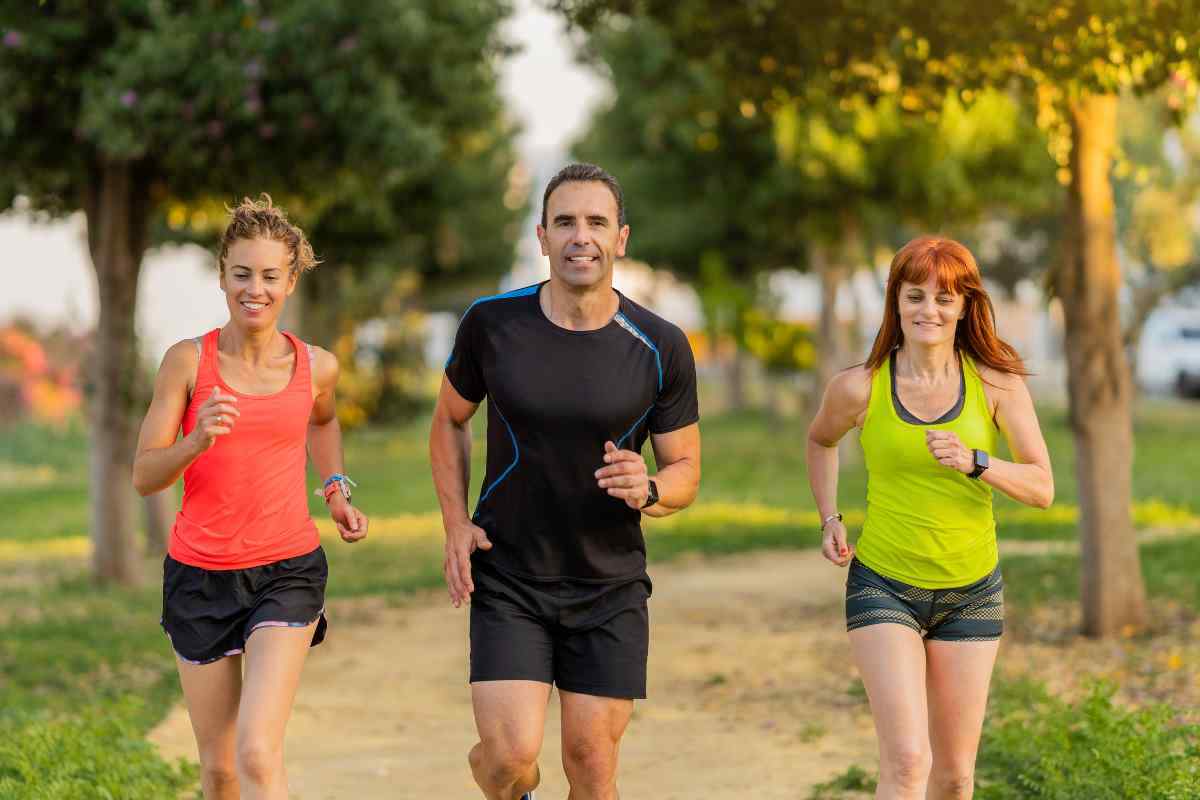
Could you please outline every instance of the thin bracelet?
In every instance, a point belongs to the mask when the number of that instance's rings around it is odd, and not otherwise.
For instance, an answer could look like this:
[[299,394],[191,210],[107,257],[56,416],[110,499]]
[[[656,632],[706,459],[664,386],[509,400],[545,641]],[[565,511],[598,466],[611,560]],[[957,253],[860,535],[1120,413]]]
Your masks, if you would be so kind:
[[828,516],[824,519],[819,530],[823,533],[827,525],[830,521],[835,519],[839,521],[843,521],[843,516],[840,512],[836,512]]

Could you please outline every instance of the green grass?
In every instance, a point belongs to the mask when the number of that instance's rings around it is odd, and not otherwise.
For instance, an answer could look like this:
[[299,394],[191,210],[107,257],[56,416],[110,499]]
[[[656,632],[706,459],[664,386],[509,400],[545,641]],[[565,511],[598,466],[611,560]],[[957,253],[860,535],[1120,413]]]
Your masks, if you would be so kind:
[[[1080,592],[1080,559],[1075,553],[1049,555],[1022,555],[1005,557],[1002,562],[1008,600],[1025,607],[1078,599]],[[1200,612],[1200,536],[1181,537],[1145,544],[1139,549],[1148,595],[1173,600]]]

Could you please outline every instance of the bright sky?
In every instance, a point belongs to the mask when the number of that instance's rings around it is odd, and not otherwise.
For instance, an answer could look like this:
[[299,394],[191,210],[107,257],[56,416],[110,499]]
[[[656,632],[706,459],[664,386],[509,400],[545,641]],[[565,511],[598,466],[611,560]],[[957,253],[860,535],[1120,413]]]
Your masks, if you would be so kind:
[[[534,172],[548,159],[561,159],[568,142],[583,129],[590,108],[606,89],[596,75],[573,62],[571,41],[560,18],[530,0],[517,0],[507,33],[510,40],[521,45],[522,52],[506,64],[501,85],[513,112],[525,126],[519,148]],[[41,321],[63,321],[85,327],[95,324],[97,304],[95,278],[86,254],[83,220],[79,215],[65,222],[35,225],[19,215],[0,215],[0,273],[5,278],[0,296],[0,323],[20,314]],[[226,320],[225,304],[218,288],[210,256],[199,248],[177,248],[151,253],[143,264],[138,301],[138,332],[145,338],[145,352],[157,359],[172,342],[200,333]]]

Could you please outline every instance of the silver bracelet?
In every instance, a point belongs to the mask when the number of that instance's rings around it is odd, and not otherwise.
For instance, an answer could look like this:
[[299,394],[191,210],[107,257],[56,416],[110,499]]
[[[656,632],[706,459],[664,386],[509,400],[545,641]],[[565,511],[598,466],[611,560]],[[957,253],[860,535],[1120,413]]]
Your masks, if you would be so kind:
[[839,521],[843,521],[843,516],[840,512],[836,512],[828,516],[823,520],[821,526],[820,531],[823,533],[827,525],[830,521],[835,519]]

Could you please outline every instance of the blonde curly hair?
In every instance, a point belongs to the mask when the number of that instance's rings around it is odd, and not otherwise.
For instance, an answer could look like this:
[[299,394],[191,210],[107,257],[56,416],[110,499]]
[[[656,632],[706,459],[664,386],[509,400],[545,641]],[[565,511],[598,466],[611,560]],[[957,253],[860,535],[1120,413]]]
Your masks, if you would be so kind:
[[266,239],[283,243],[290,253],[290,269],[293,274],[306,272],[315,268],[321,262],[316,258],[311,245],[300,228],[288,221],[285,210],[274,205],[270,195],[264,192],[257,201],[245,196],[236,208],[227,208],[231,218],[220,240],[218,270],[223,272],[229,248],[238,240]]

